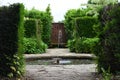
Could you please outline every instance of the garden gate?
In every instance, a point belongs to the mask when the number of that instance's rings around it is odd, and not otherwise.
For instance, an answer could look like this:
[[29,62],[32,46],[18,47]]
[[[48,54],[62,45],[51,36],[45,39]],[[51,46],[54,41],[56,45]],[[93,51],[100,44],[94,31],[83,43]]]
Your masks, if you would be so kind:
[[66,42],[67,42],[65,28],[64,27],[64,23],[52,23],[52,28],[51,41],[51,45],[58,45],[58,47],[61,46],[65,46]]

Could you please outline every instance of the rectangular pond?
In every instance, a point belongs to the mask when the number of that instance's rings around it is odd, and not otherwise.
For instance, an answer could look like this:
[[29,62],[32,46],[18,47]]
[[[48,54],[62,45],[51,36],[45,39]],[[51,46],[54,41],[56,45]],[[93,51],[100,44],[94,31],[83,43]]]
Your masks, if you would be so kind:
[[51,59],[46,59],[32,60],[27,60],[26,63],[28,65],[72,65],[85,64],[91,64],[95,63],[94,60],[88,59],[64,59],[58,58],[55,58]]

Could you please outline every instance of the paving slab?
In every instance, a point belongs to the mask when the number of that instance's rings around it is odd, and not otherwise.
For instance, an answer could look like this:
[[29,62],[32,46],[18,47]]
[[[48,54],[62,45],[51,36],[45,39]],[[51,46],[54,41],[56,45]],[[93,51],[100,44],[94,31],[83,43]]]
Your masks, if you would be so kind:
[[55,58],[74,58],[77,59],[75,58],[80,59],[92,59],[96,57],[92,54],[84,53],[73,53],[71,52],[67,49],[62,49],[56,48],[54,49],[47,49],[47,52],[46,53],[38,54],[25,54],[25,56],[26,60],[35,59],[42,59]]
[[94,77],[93,73],[96,73],[96,65],[94,64],[83,64],[81,65],[27,65],[26,68],[26,75],[27,77],[31,77],[32,80],[96,80]]

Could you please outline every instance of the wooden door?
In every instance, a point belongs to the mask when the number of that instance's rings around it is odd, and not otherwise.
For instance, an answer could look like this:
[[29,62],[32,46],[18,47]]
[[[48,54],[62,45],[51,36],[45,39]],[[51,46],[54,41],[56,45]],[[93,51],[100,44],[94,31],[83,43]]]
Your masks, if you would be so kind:
[[63,23],[53,23],[52,26],[53,24],[52,28],[51,41],[51,45],[65,45],[67,41],[66,38],[66,34],[65,30],[64,25]]

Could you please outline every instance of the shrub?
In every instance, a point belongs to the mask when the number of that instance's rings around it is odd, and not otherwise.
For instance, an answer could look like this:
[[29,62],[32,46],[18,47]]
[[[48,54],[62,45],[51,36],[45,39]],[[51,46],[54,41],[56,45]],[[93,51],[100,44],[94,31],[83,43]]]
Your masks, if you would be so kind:
[[71,52],[75,52],[75,39],[71,40],[68,40],[67,45],[67,46],[70,50]]
[[93,47],[97,42],[98,44],[99,38],[87,38],[83,41],[84,47],[85,45],[84,51],[90,53],[92,53]]
[[24,49],[24,53],[31,54],[32,53],[36,54],[34,53],[42,53],[46,51],[47,45],[45,43],[41,42],[40,41],[40,45],[38,45],[37,40],[36,38],[25,38],[23,39]]
[[80,39],[75,40],[77,39],[71,40],[68,41],[68,46],[71,52],[84,53],[91,53],[94,45],[99,41],[99,38],[78,38]]
[[120,12],[120,4],[115,4],[113,5],[109,5],[103,8],[100,12],[100,14],[99,19],[101,23],[99,27],[101,28],[98,28],[102,30],[101,31],[99,30],[100,31],[98,36],[100,39],[100,40],[96,45],[94,48],[95,48],[94,51],[94,55],[95,53],[97,57],[98,69],[99,72],[102,72],[101,68],[102,68],[106,71],[107,71],[109,67],[110,69],[110,74],[111,72],[113,73],[117,73],[115,72],[120,71],[120,66],[119,68],[120,64],[120,40],[119,42],[120,36],[120,14],[119,16]]
[[0,76],[12,78],[10,77],[19,77],[23,75],[24,70],[24,66],[23,51],[23,46],[22,41],[24,34],[23,30],[24,30],[23,26],[24,12],[24,7],[23,5],[18,3],[19,4],[14,4],[9,6],[9,7],[6,6],[0,7]]

